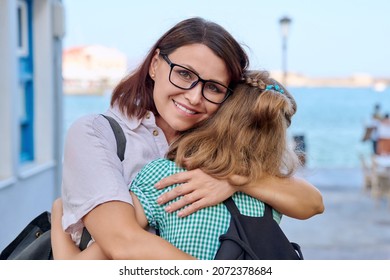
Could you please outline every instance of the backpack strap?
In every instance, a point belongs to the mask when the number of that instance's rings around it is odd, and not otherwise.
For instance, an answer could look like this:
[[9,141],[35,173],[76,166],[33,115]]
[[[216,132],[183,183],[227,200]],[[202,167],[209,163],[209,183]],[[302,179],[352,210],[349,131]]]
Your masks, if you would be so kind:
[[[233,199],[231,198],[233,197],[230,197],[223,202],[229,211],[231,215],[240,215],[240,212]],[[263,217],[265,218],[269,218],[273,219],[272,208],[271,206],[265,203],[264,202],[265,208]]]
[[230,197],[223,202],[229,211],[232,216],[235,215],[239,215],[240,213],[240,212],[233,199],[231,198],[233,197]]
[[[117,149],[117,154],[120,160],[123,161],[126,147],[126,140],[125,135],[122,128],[114,118],[102,114],[103,117],[107,119],[113,131],[114,135],[116,139]],[[80,250],[83,250],[87,248],[88,244],[92,238],[90,234],[87,229],[84,226],[79,246]]]
[[273,219],[272,207],[268,204],[264,203],[265,207],[264,213],[263,217],[269,219]]
[[84,227],[82,232],[81,241],[80,239],[79,249],[82,250],[86,249],[88,245],[88,244],[92,238],[89,232],[86,227]]
[[116,139],[117,147],[117,154],[120,160],[122,161],[124,160],[124,156],[126,145],[126,139],[123,131],[121,127],[115,119],[109,116],[104,115],[102,114],[103,118],[104,116],[108,121],[114,133]]

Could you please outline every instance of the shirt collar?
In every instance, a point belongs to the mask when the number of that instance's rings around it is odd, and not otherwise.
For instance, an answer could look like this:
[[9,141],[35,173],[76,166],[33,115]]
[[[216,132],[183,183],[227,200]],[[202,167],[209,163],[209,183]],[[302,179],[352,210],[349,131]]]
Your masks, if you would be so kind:
[[118,118],[122,120],[124,120],[125,125],[131,130],[133,130],[140,126],[142,122],[145,126],[156,126],[155,118],[154,114],[150,111],[149,110],[143,119],[138,119],[134,117],[133,118],[129,118],[124,114],[121,111],[118,107],[119,106],[109,107],[109,111]]

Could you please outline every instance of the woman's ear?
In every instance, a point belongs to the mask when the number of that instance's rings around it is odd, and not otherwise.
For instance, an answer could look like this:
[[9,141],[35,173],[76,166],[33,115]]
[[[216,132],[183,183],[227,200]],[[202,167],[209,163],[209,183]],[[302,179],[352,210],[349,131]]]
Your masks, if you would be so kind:
[[157,67],[158,67],[160,51],[159,49],[156,49],[150,63],[149,68],[149,73],[150,77],[154,80],[156,73]]

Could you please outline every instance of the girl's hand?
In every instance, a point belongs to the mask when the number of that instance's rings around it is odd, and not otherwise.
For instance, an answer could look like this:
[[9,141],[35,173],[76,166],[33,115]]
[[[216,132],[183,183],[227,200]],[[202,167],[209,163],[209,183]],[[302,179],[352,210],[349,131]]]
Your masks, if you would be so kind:
[[69,234],[64,232],[62,226],[62,220],[63,210],[62,201],[60,198],[55,200],[52,206],[51,215],[51,238],[53,253],[53,259],[67,259],[77,255],[80,251],[74,243],[71,238]]
[[75,260],[77,259],[98,260],[107,259],[106,255],[102,251],[99,246],[95,242],[82,252],[75,244],[71,238],[70,234],[65,232],[62,227],[62,223],[63,207],[62,200],[59,198],[54,201],[52,206],[51,217],[51,222],[52,226],[51,231],[51,237],[53,253],[53,259],[71,259]]
[[57,221],[60,220],[61,220],[63,213],[63,209],[62,200],[61,198],[57,198],[53,203],[51,211],[51,215],[52,223],[54,219],[55,220],[55,224],[57,224]]
[[185,217],[197,211],[206,207],[215,205],[222,202],[226,199],[234,194],[235,190],[234,186],[229,183],[228,180],[222,180],[216,179],[199,169],[194,169],[196,170],[187,171],[174,174],[159,181],[155,186],[158,190],[174,184],[181,184],[170,191],[160,196],[157,201],[161,205],[166,203],[182,195],[182,198],[166,207],[165,210],[170,213],[186,207],[178,212],[178,217]]

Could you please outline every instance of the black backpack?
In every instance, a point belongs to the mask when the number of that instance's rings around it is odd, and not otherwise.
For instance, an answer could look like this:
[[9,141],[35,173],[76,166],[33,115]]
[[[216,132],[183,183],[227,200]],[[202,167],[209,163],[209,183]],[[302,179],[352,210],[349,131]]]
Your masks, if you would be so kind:
[[278,224],[273,218],[272,209],[268,204],[265,204],[265,212],[263,217],[253,217],[242,215],[231,197],[224,202],[231,215],[231,221],[227,232],[219,237],[220,243],[220,247],[217,252],[215,258],[217,260],[303,260],[303,256],[299,245],[289,241]]

